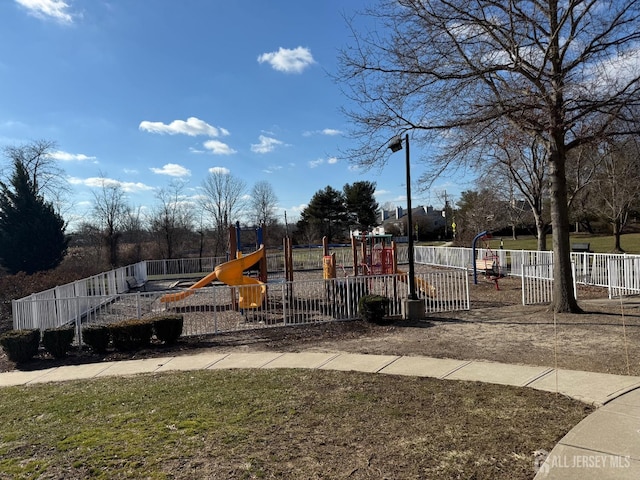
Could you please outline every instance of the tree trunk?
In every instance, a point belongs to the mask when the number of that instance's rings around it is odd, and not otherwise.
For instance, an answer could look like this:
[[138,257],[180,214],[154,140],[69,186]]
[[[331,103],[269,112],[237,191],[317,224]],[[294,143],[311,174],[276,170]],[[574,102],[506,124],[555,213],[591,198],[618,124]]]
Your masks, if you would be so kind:
[[[553,232],[553,274],[554,278],[553,287],[553,300],[552,305],[553,311],[559,313],[566,312],[577,313],[581,312],[576,300],[573,287],[573,278],[571,262],[570,238],[569,234],[570,227],[567,200],[567,190],[565,168],[565,157],[557,148],[551,153],[549,161],[551,197],[551,221]],[[562,144],[556,141],[556,145]]]
[[620,223],[621,223],[617,218],[613,223],[613,234],[615,243],[614,248],[614,252],[618,253],[622,253],[624,252],[621,247],[621,235],[622,229]]
[[547,249],[546,234],[546,226],[543,220],[542,216],[542,212],[537,211],[533,208],[532,212],[534,216],[535,224],[536,228],[537,244],[537,251],[544,251]]

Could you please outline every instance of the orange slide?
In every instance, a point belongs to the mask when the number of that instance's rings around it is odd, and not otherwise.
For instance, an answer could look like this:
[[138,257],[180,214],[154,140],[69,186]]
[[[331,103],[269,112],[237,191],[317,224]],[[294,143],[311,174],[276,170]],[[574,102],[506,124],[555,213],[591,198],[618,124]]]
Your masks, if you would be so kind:
[[243,272],[257,263],[265,256],[264,247],[261,246],[258,250],[252,253],[224,263],[216,266],[214,271],[206,276],[184,291],[167,294],[159,300],[164,303],[181,300],[191,295],[194,291],[207,285],[217,279],[231,286],[238,286],[239,294],[238,304],[240,308],[246,309],[251,308],[257,308],[262,305],[266,291],[266,285],[258,280],[247,276],[243,276]]
[[[253,266],[263,259],[265,254],[264,248],[262,245],[258,250],[249,254],[227,262],[217,266],[214,272],[218,279],[228,285],[237,286],[239,291],[238,304],[241,309],[257,308],[261,306],[266,294],[266,285],[255,278],[244,276],[243,272],[247,269]],[[238,255],[243,255],[239,252]]]

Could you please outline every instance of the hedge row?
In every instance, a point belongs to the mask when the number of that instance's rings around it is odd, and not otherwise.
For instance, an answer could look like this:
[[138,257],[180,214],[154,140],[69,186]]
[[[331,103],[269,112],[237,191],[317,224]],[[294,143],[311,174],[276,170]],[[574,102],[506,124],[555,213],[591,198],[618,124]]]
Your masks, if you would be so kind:
[[[111,342],[115,350],[124,351],[137,350],[149,346],[153,334],[160,341],[167,345],[175,343],[182,334],[183,326],[183,318],[180,314],[146,319],[133,319],[105,325],[88,325],[82,328],[83,343],[88,346],[95,352],[104,353]],[[0,336],[0,344],[10,360],[19,363],[27,362],[37,354],[41,339],[40,329],[31,330],[12,330]],[[75,327],[71,325],[62,327],[45,330],[42,336],[42,343],[46,351],[50,353],[54,358],[64,358],[71,347],[75,334]]]

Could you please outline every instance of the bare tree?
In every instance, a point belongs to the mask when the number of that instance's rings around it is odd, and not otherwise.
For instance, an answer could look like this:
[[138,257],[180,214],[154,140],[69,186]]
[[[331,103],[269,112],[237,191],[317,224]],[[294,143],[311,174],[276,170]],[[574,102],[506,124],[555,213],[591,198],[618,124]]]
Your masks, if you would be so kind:
[[456,218],[457,230],[456,240],[469,244],[474,237],[479,233],[483,231],[491,232],[505,228],[507,225],[505,212],[507,205],[496,197],[492,190],[486,188],[482,188],[477,191],[463,191],[457,204]]
[[163,258],[174,258],[180,246],[188,236],[193,229],[194,209],[194,203],[184,197],[184,190],[186,186],[183,182],[174,181],[166,188],[161,189],[155,194],[158,204],[151,215],[149,220],[151,233],[157,238]]
[[129,262],[134,263],[141,261],[143,258],[143,242],[147,233],[144,222],[144,218],[141,207],[136,207],[126,206],[124,213],[122,226],[123,230],[123,242],[129,244]]
[[590,192],[594,197],[598,215],[611,225],[615,243],[614,252],[623,252],[620,241],[620,237],[627,222],[630,213],[640,200],[640,154],[640,146],[635,139],[630,139],[622,143],[612,142],[604,145],[601,151],[602,159],[599,170]]
[[570,151],[593,140],[637,131],[635,114],[640,100],[640,79],[638,69],[634,68],[640,31],[640,3],[634,0],[582,1],[538,0],[380,0],[379,4],[364,12],[375,19],[375,32],[359,32],[352,26],[354,44],[342,52],[338,77],[345,86],[346,93],[359,109],[345,112],[354,124],[353,136],[361,142],[350,151],[351,160],[362,165],[377,165],[388,160],[387,143],[397,133],[411,132],[415,141],[442,145],[441,153],[430,164],[434,175],[453,165],[469,165],[481,161],[499,131],[516,130],[536,138],[546,152],[553,233],[554,267],[553,310],[559,312],[580,311],[573,292],[570,253],[566,159]]
[[109,254],[109,262],[112,267],[118,266],[118,250],[119,242],[123,232],[123,227],[125,220],[128,207],[126,200],[126,196],[120,182],[106,178],[102,175],[100,188],[93,191],[94,198],[93,209],[93,213],[95,221],[101,233],[104,243],[108,250]]
[[517,191],[524,199],[528,205],[534,218],[538,250],[546,250],[547,246],[546,240],[548,225],[548,218],[545,214],[545,199],[549,195],[548,187],[546,150],[539,140],[525,135],[503,135],[496,143],[490,157],[493,161],[499,175],[506,177],[506,182],[510,189],[509,203],[515,207],[516,201],[513,192]]
[[251,220],[258,226],[268,226],[276,221],[276,210],[278,199],[270,183],[265,180],[256,182],[252,189],[248,205]]
[[12,165],[18,160],[24,166],[35,189],[37,194],[42,196],[52,203],[60,214],[70,190],[64,171],[59,165],[53,154],[57,145],[55,141],[41,139],[32,141],[18,146],[8,146],[4,148],[4,156],[10,160]]
[[227,232],[230,225],[237,221],[243,206],[243,196],[246,190],[246,184],[242,179],[232,176],[229,172],[218,170],[212,170],[204,180],[202,186],[203,195],[202,200],[202,207],[211,217],[216,233],[215,255],[225,251],[227,242]]

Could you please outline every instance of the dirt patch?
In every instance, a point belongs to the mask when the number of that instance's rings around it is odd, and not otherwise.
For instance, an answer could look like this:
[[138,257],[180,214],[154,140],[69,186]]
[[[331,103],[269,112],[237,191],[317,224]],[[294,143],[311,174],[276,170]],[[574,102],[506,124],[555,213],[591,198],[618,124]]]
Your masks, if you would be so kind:
[[[53,360],[43,353],[21,369],[38,369],[61,365],[194,353],[205,348],[220,351],[310,351],[405,355],[418,355],[469,360],[480,360],[545,366],[610,373],[640,375],[640,302],[606,301],[606,290],[595,288],[581,288],[577,294],[585,314],[554,314],[545,306],[521,306],[520,279],[507,278],[500,281],[498,291],[493,283],[480,279],[478,284],[470,286],[471,310],[438,314],[416,322],[398,321],[386,326],[371,325],[359,321],[337,322],[306,326],[267,328],[211,336],[183,338],[173,347],[153,346],[149,349],[129,354],[114,352],[104,355],[96,355],[86,350],[71,352],[66,360]],[[0,371],[10,371],[17,367],[0,353]]]

